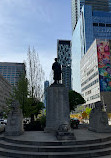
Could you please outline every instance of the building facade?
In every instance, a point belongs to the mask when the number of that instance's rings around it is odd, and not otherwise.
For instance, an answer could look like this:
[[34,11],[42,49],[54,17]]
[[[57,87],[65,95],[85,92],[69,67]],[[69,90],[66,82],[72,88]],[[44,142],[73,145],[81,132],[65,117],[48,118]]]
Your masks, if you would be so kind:
[[44,105],[46,108],[46,104],[47,100],[46,102],[47,98],[47,89],[49,86],[49,81],[45,81],[44,84]]
[[81,91],[82,95],[86,101],[85,106],[87,106],[93,108],[95,102],[100,101],[102,101],[103,104],[106,108],[108,112],[111,112],[111,97],[110,99],[111,93],[111,40],[103,40],[97,39],[99,40],[95,40],[88,50],[87,52],[81,60],[81,65],[80,69],[81,73]]
[[72,32],[73,32],[76,26],[80,16],[80,0],[72,0],[71,3],[71,8],[72,18],[71,16],[72,20]]
[[3,77],[7,80],[8,80],[8,81],[12,86],[16,86],[19,79],[21,75],[21,74],[25,73],[25,64],[23,63],[18,63],[4,62],[0,62],[0,75],[1,73]]
[[0,74],[0,112],[2,112],[3,108],[6,108],[7,104],[6,105],[6,101],[9,97],[11,92],[11,86],[7,80]]
[[104,11],[106,12],[111,11],[111,0],[71,0],[72,17],[72,30],[73,32],[75,28],[79,19],[82,7],[85,5],[93,6],[92,7],[92,11],[95,11],[93,10],[98,11]]
[[[75,23],[76,23],[76,26],[72,25],[73,34],[72,35],[72,69],[73,85],[73,89],[80,92],[80,61],[81,57],[83,57],[95,39],[111,39],[111,0],[101,0],[103,1],[97,0],[77,0],[78,7],[80,7],[80,11],[78,14],[78,18],[74,18],[74,16],[72,16],[72,24]],[[76,12],[75,8],[73,7],[75,2],[76,1],[72,0],[72,15],[74,14],[74,10]],[[76,22],[74,22],[75,20]],[[76,74],[78,75],[75,75]]]
[[66,85],[64,86],[67,87],[69,89],[71,89],[72,88],[71,83],[71,41],[69,40],[58,40],[57,43],[57,54],[58,62],[61,64],[62,68],[62,84]]

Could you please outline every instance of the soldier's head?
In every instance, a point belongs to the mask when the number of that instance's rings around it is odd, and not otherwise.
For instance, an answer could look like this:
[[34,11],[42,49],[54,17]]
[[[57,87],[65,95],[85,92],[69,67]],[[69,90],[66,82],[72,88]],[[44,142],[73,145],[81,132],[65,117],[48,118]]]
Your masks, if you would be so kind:
[[55,58],[56,63],[57,62],[57,58]]

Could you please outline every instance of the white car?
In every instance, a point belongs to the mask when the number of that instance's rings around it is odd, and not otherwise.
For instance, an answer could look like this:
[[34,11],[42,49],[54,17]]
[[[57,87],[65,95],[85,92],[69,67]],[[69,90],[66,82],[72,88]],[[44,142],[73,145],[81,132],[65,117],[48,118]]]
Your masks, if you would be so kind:
[[7,119],[0,119],[0,124],[5,124],[6,126],[7,123]]

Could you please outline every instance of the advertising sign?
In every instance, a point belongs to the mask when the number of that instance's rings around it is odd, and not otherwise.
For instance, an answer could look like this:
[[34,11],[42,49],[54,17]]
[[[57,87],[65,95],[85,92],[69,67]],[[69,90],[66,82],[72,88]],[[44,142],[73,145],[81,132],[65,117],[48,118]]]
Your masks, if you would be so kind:
[[99,75],[100,87],[100,91],[111,91],[111,71],[110,56],[109,41],[107,40],[108,41],[104,40],[106,41],[97,40],[97,49],[98,63]]

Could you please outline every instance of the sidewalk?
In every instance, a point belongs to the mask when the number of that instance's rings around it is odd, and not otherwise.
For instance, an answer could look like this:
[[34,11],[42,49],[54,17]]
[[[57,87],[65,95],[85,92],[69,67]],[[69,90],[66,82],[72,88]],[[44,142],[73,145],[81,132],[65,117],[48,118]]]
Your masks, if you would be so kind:
[[[58,141],[56,137],[56,134],[54,133],[47,133],[43,131],[25,131],[23,135],[17,136],[8,136],[6,137],[12,139],[16,140],[27,141],[27,140],[30,141],[47,142]],[[97,139],[109,137],[111,136],[111,133],[98,133],[90,131],[87,129],[86,128],[82,129],[81,128],[79,129],[75,129],[71,131],[74,132],[75,138],[76,136],[76,141],[92,140]],[[2,136],[5,134],[1,134],[0,136]]]

